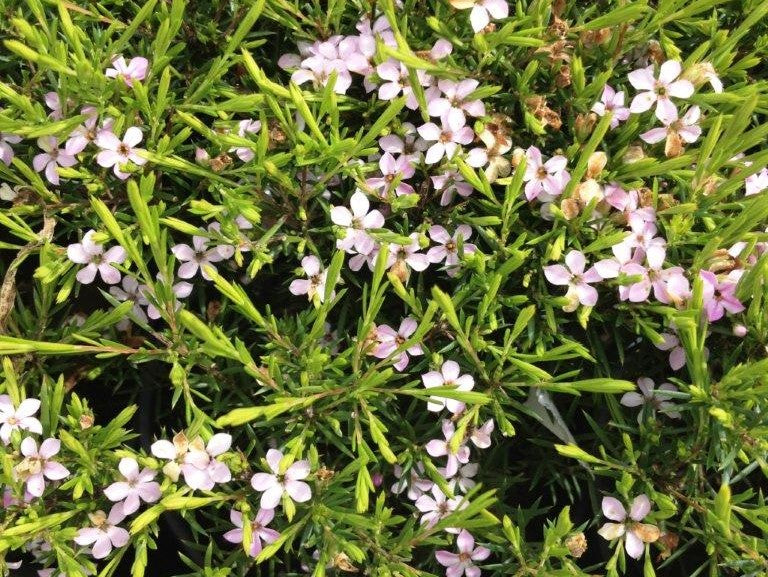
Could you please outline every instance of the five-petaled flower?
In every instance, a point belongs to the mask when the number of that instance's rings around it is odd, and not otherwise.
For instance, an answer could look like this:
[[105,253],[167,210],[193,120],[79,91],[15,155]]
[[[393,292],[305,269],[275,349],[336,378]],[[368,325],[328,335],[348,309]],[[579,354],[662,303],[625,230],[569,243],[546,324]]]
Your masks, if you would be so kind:
[[83,546],[92,545],[91,554],[96,559],[103,559],[111,552],[113,547],[123,547],[130,541],[130,533],[126,529],[116,526],[125,519],[125,515],[120,504],[116,504],[112,507],[108,516],[102,511],[87,514],[94,526],[80,529],[74,539],[76,543]]
[[119,56],[113,59],[111,68],[107,68],[105,75],[110,78],[121,78],[127,86],[132,87],[134,81],[141,81],[145,79],[148,68],[148,60],[143,57],[135,57],[126,62],[124,56]]
[[99,165],[106,168],[112,167],[115,175],[122,180],[127,179],[131,174],[122,171],[121,167],[130,161],[137,166],[143,166],[148,160],[140,154],[146,150],[135,147],[144,139],[141,130],[137,127],[131,126],[126,131],[122,141],[109,129],[100,130],[95,139],[95,144],[102,149],[97,155],[96,160]]
[[655,113],[658,120],[671,122],[677,118],[677,110],[670,97],[685,99],[690,97],[694,91],[694,86],[689,80],[679,79],[681,68],[681,63],[672,59],[663,63],[660,68],[658,79],[654,77],[652,66],[636,70],[629,73],[628,78],[633,87],[641,91],[633,99],[630,105],[630,112],[635,113],[640,113],[648,110],[656,103]]
[[122,458],[117,467],[125,480],[114,482],[104,490],[105,495],[113,502],[121,502],[122,510],[125,515],[130,515],[137,511],[141,501],[148,503],[153,503],[159,500],[161,496],[160,486],[154,479],[157,472],[146,467],[140,471],[137,461],[132,458]]
[[58,140],[52,136],[38,138],[37,144],[44,151],[33,158],[33,168],[38,172],[44,171],[47,180],[54,185],[59,185],[60,181],[57,166],[67,167],[71,167],[77,164],[77,160],[72,152],[66,149],[60,149],[58,146]]
[[607,540],[613,540],[625,536],[625,548],[628,555],[635,559],[640,559],[644,550],[644,543],[651,543],[659,539],[660,531],[655,525],[640,523],[650,513],[651,505],[650,500],[644,493],[633,499],[628,515],[622,503],[613,497],[605,496],[602,501],[602,512],[609,519],[618,523],[605,523],[597,532]]
[[436,559],[442,566],[446,567],[446,577],[460,577],[465,574],[468,577],[479,577],[482,571],[473,563],[476,561],[485,561],[490,555],[490,549],[480,546],[475,547],[474,537],[466,530],[461,530],[456,539],[456,545],[459,553],[455,553],[445,550],[438,550],[435,554]]
[[[280,533],[267,527],[274,517],[274,510],[261,508],[257,513],[255,518],[251,522],[251,530],[252,538],[249,553],[250,557],[257,557],[262,550],[262,541],[268,545],[274,542],[279,538]],[[234,509],[230,510],[230,520],[236,528],[227,532],[222,536],[225,540],[231,543],[243,543],[243,516],[241,512]]]
[[274,509],[280,502],[283,497],[302,503],[309,501],[312,495],[310,486],[302,480],[307,478],[310,472],[310,463],[305,460],[296,461],[283,470],[280,465],[284,458],[283,453],[275,449],[270,449],[265,458],[272,473],[255,473],[251,480],[251,485],[255,490],[263,493],[259,505],[264,509]]
[[[324,270],[320,261],[315,255],[309,255],[302,258],[301,265],[308,279],[297,279],[291,282],[289,286],[289,291],[296,296],[306,294],[309,300],[313,300],[316,298],[322,303],[325,299],[326,284],[327,278],[327,270]],[[335,293],[331,293],[332,299]]]
[[26,490],[35,497],[41,497],[45,489],[45,478],[54,481],[63,479],[70,475],[70,471],[52,458],[60,451],[60,441],[53,438],[44,439],[39,448],[35,440],[30,437],[26,437],[22,441],[20,447],[21,453],[24,458],[14,469],[14,477],[26,481]]
[[8,395],[0,395],[0,439],[5,445],[10,442],[11,435],[14,430],[25,430],[32,433],[43,434],[42,426],[39,420],[33,416],[40,409],[40,402],[38,399],[30,398],[23,400],[16,408]]
[[113,264],[122,264],[128,255],[121,246],[112,247],[105,252],[102,246],[92,241],[95,230],[89,230],[84,236],[81,243],[72,244],[67,247],[67,255],[69,260],[77,264],[82,264],[86,265],[77,272],[76,277],[81,284],[91,284],[98,272],[105,283],[114,285],[121,281],[121,273]]
[[597,290],[589,284],[602,280],[594,266],[585,271],[586,261],[582,252],[573,249],[565,257],[566,266],[557,264],[544,267],[544,275],[551,284],[562,286],[568,286],[566,297],[570,298],[574,305],[576,300],[584,306],[593,306],[597,303],[598,295]]
[[[460,374],[461,370],[459,364],[454,361],[450,360],[444,362],[440,371],[431,371],[422,375],[422,382],[427,389],[438,387],[455,387],[456,390],[464,392],[472,390],[474,386],[474,380],[472,376],[468,374]],[[430,397],[427,406],[428,410],[432,412],[438,412],[445,408],[452,413],[457,414],[466,408],[464,403],[455,399],[447,398],[437,394]]]
[[[638,378],[637,385],[641,392],[629,392],[624,394],[619,403],[628,407],[648,406],[653,413],[658,412],[666,415],[671,418],[680,418],[680,413],[676,411],[674,403],[669,400],[671,398],[664,392],[676,392],[677,388],[673,385],[669,383],[662,383],[656,390],[654,381],[646,377]],[[638,422],[642,422],[643,410],[638,413]]]

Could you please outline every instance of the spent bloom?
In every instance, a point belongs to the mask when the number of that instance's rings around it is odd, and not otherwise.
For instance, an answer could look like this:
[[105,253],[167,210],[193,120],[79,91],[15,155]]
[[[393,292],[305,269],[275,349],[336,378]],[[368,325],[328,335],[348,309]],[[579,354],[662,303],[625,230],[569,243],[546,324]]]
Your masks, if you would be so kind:
[[0,395],[0,440],[7,445],[10,441],[13,430],[25,430],[33,433],[42,434],[42,426],[39,420],[33,416],[40,409],[40,400],[32,398],[25,399],[16,408],[8,395]]
[[654,77],[652,66],[636,70],[629,73],[628,78],[633,87],[641,91],[633,99],[630,105],[630,112],[635,113],[641,113],[647,111],[656,103],[655,115],[659,120],[673,122],[677,117],[677,110],[670,97],[685,99],[690,97],[694,91],[694,86],[689,80],[679,79],[681,68],[680,61],[668,60],[661,65],[658,78]]
[[285,469],[280,468],[283,457],[283,453],[275,449],[270,449],[265,458],[272,473],[255,473],[251,480],[251,485],[255,490],[263,493],[260,501],[261,509],[273,509],[280,503],[281,499],[285,496],[297,502],[302,503],[309,501],[312,495],[310,486],[302,480],[310,474],[310,463],[306,460],[296,461]]
[[[440,371],[431,371],[422,375],[422,382],[426,388],[445,387],[455,387],[457,391],[470,391],[474,386],[474,380],[472,376],[468,374],[460,375],[460,366],[454,361],[449,360],[443,363]],[[464,403],[457,400],[443,397],[436,395],[429,398],[427,409],[432,412],[438,412],[445,408],[454,414],[461,412],[465,407]]]
[[[310,255],[302,258],[301,265],[308,279],[297,279],[291,282],[289,286],[289,291],[296,296],[306,294],[309,300],[314,300],[316,296],[321,303],[325,300],[325,295],[327,275],[327,270],[324,270],[320,261],[315,255]],[[334,298],[332,293],[331,298]]]
[[111,247],[105,252],[102,245],[94,243],[92,239],[95,230],[89,230],[84,236],[81,243],[70,244],[67,248],[67,256],[73,263],[86,265],[77,272],[76,277],[81,284],[91,284],[98,272],[104,282],[113,285],[119,283],[121,279],[121,273],[112,263],[122,264],[127,256],[125,250],[120,246]]
[[[627,407],[633,407],[646,406],[650,407],[652,411],[662,413],[671,418],[680,418],[680,413],[674,410],[675,405],[664,392],[676,392],[677,390],[675,386],[669,383],[663,383],[656,390],[654,381],[646,377],[642,377],[636,382],[641,393],[633,392],[624,393],[619,403]],[[638,415],[638,422],[642,421],[642,410]]]
[[[261,508],[257,513],[255,518],[251,522],[251,527],[252,539],[249,554],[252,557],[257,557],[263,548],[262,541],[267,544],[275,542],[279,538],[280,533],[267,527],[274,517],[274,510]],[[222,536],[225,540],[231,543],[243,543],[243,518],[242,513],[234,509],[230,510],[230,520],[236,528],[227,532]]]
[[59,185],[60,181],[57,166],[67,167],[71,167],[77,164],[77,160],[72,152],[66,149],[60,149],[58,146],[58,140],[52,136],[46,136],[38,139],[37,144],[44,151],[34,156],[33,161],[33,166],[36,172],[44,171],[47,181],[54,185]]
[[566,266],[557,264],[544,267],[544,275],[550,283],[561,286],[568,286],[568,292],[566,296],[575,297],[583,306],[593,306],[597,303],[598,295],[597,290],[589,284],[597,282],[602,280],[594,266],[585,271],[586,260],[582,252],[573,249],[565,257]]
[[94,142],[101,150],[95,159],[100,166],[107,168],[112,167],[115,175],[122,180],[127,179],[131,174],[122,171],[121,167],[130,161],[137,166],[143,166],[148,160],[139,154],[147,151],[136,147],[144,137],[139,127],[131,126],[126,131],[122,141],[110,129],[102,129],[97,135]]
[[113,502],[120,502],[124,515],[130,515],[137,511],[141,501],[148,503],[153,503],[159,500],[161,496],[160,485],[154,480],[156,472],[146,467],[140,471],[137,461],[132,458],[122,458],[118,464],[118,468],[124,480],[113,483],[104,490],[105,495]]
[[79,530],[74,540],[78,545],[85,546],[92,545],[91,554],[96,559],[103,559],[111,552],[113,547],[119,548],[124,546],[130,541],[130,533],[125,529],[117,526],[126,516],[122,509],[121,505],[117,504],[112,507],[108,516],[102,511],[97,511],[88,515],[94,527],[87,527]]
[[474,565],[474,561],[482,561],[486,559],[490,556],[490,550],[484,547],[480,546],[475,547],[474,537],[466,530],[461,530],[457,537],[456,542],[458,553],[454,553],[446,550],[439,550],[435,552],[436,561],[446,568],[446,577],[460,577],[465,574],[468,577],[480,577],[481,571],[478,567]]
[[145,79],[148,69],[149,62],[146,58],[140,57],[131,58],[128,62],[123,56],[119,56],[112,60],[112,67],[105,70],[105,75],[110,78],[121,78],[127,86],[132,87],[134,81],[141,81]]
[[71,474],[65,467],[52,459],[60,451],[60,440],[49,438],[43,441],[38,449],[37,443],[31,437],[27,437],[21,442],[20,451],[25,458],[14,469],[15,478],[26,481],[26,489],[32,496],[41,497],[45,488],[45,479],[56,481],[65,478]]
[[593,105],[591,111],[600,116],[604,116],[608,111],[613,113],[610,125],[612,129],[617,127],[620,123],[628,119],[630,113],[629,109],[625,107],[625,93],[621,91],[616,92],[611,86],[606,85],[601,96],[601,100],[597,102]]
[[650,501],[644,493],[633,499],[628,515],[622,503],[615,498],[606,496],[602,501],[602,512],[609,519],[618,523],[605,523],[597,532],[607,540],[613,540],[625,536],[625,548],[628,555],[635,559],[640,559],[644,550],[644,543],[651,543],[659,539],[660,531],[655,525],[640,523],[650,512],[651,505]]

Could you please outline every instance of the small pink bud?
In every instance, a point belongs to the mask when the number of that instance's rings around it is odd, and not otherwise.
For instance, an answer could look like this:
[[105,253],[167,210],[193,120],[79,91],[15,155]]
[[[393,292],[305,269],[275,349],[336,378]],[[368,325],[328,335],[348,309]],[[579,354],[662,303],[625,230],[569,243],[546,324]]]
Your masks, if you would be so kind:
[[741,324],[736,324],[738,325],[734,325],[732,331],[734,335],[740,338],[743,338],[748,332],[748,331],[747,327]]
[[381,473],[377,472],[372,477],[373,486],[377,488],[380,487],[383,481],[383,476]]

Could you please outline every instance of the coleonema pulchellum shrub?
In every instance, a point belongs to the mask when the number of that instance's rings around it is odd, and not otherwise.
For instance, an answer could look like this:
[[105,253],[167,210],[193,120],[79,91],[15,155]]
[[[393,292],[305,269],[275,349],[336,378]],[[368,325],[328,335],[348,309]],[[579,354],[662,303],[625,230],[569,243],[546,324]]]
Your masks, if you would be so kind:
[[3,360],[0,387],[0,574],[50,577],[368,575],[373,577],[768,576],[768,316],[766,310],[768,267],[768,1],[755,0],[0,0],[0,354]]

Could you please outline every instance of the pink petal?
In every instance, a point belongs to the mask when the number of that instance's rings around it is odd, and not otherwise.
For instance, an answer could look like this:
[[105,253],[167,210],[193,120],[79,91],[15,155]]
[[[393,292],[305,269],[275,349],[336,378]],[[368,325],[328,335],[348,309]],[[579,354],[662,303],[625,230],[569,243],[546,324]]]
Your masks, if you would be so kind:
[[636,521],[641,521],[650,512],[651,506],[650,500],[644,493],[634,498],[633,502],[632,502],[629,514],[630,518]]
[[632,86],[638,90],[647,91],[653,91],[655,88],[655,79],[652,71],[652,67],[648,67],[646,68],[640,69],[633,71],[628,74],[628,79]]
[[580,275],[584,272],[586,261],[584,254],[581,252],[576,250],[572,250],[566,255],[565,260],[567,266],[573,274]]
[[613,497],[605,496],[602,501],[601,507],[604,516],[614,521],[622,522],[626,519],[627,513],[622,503]]
[[666,86],[673,82],[680,74],[681,70],[681,65],[679,61],[673,60],[668,60],[661,65],[659,73],[659,82]]
[[544,267],[544,273],[547,280],[554,285],[565,286],[569,284],[572,277],[572,274],[562,265],[552,265]]
[[635,559],[639,559],[642,555],[644,551],[645,547],[641,539],[635,535],[631,530],[630,532],[626,533],[625,540],[625,550],[629,556]]
[[309,501],[312,495],[310,487],[308,484],[302,481],[296,481],[290,480],[285,483],[285,490],[294,501],[301,503]]

